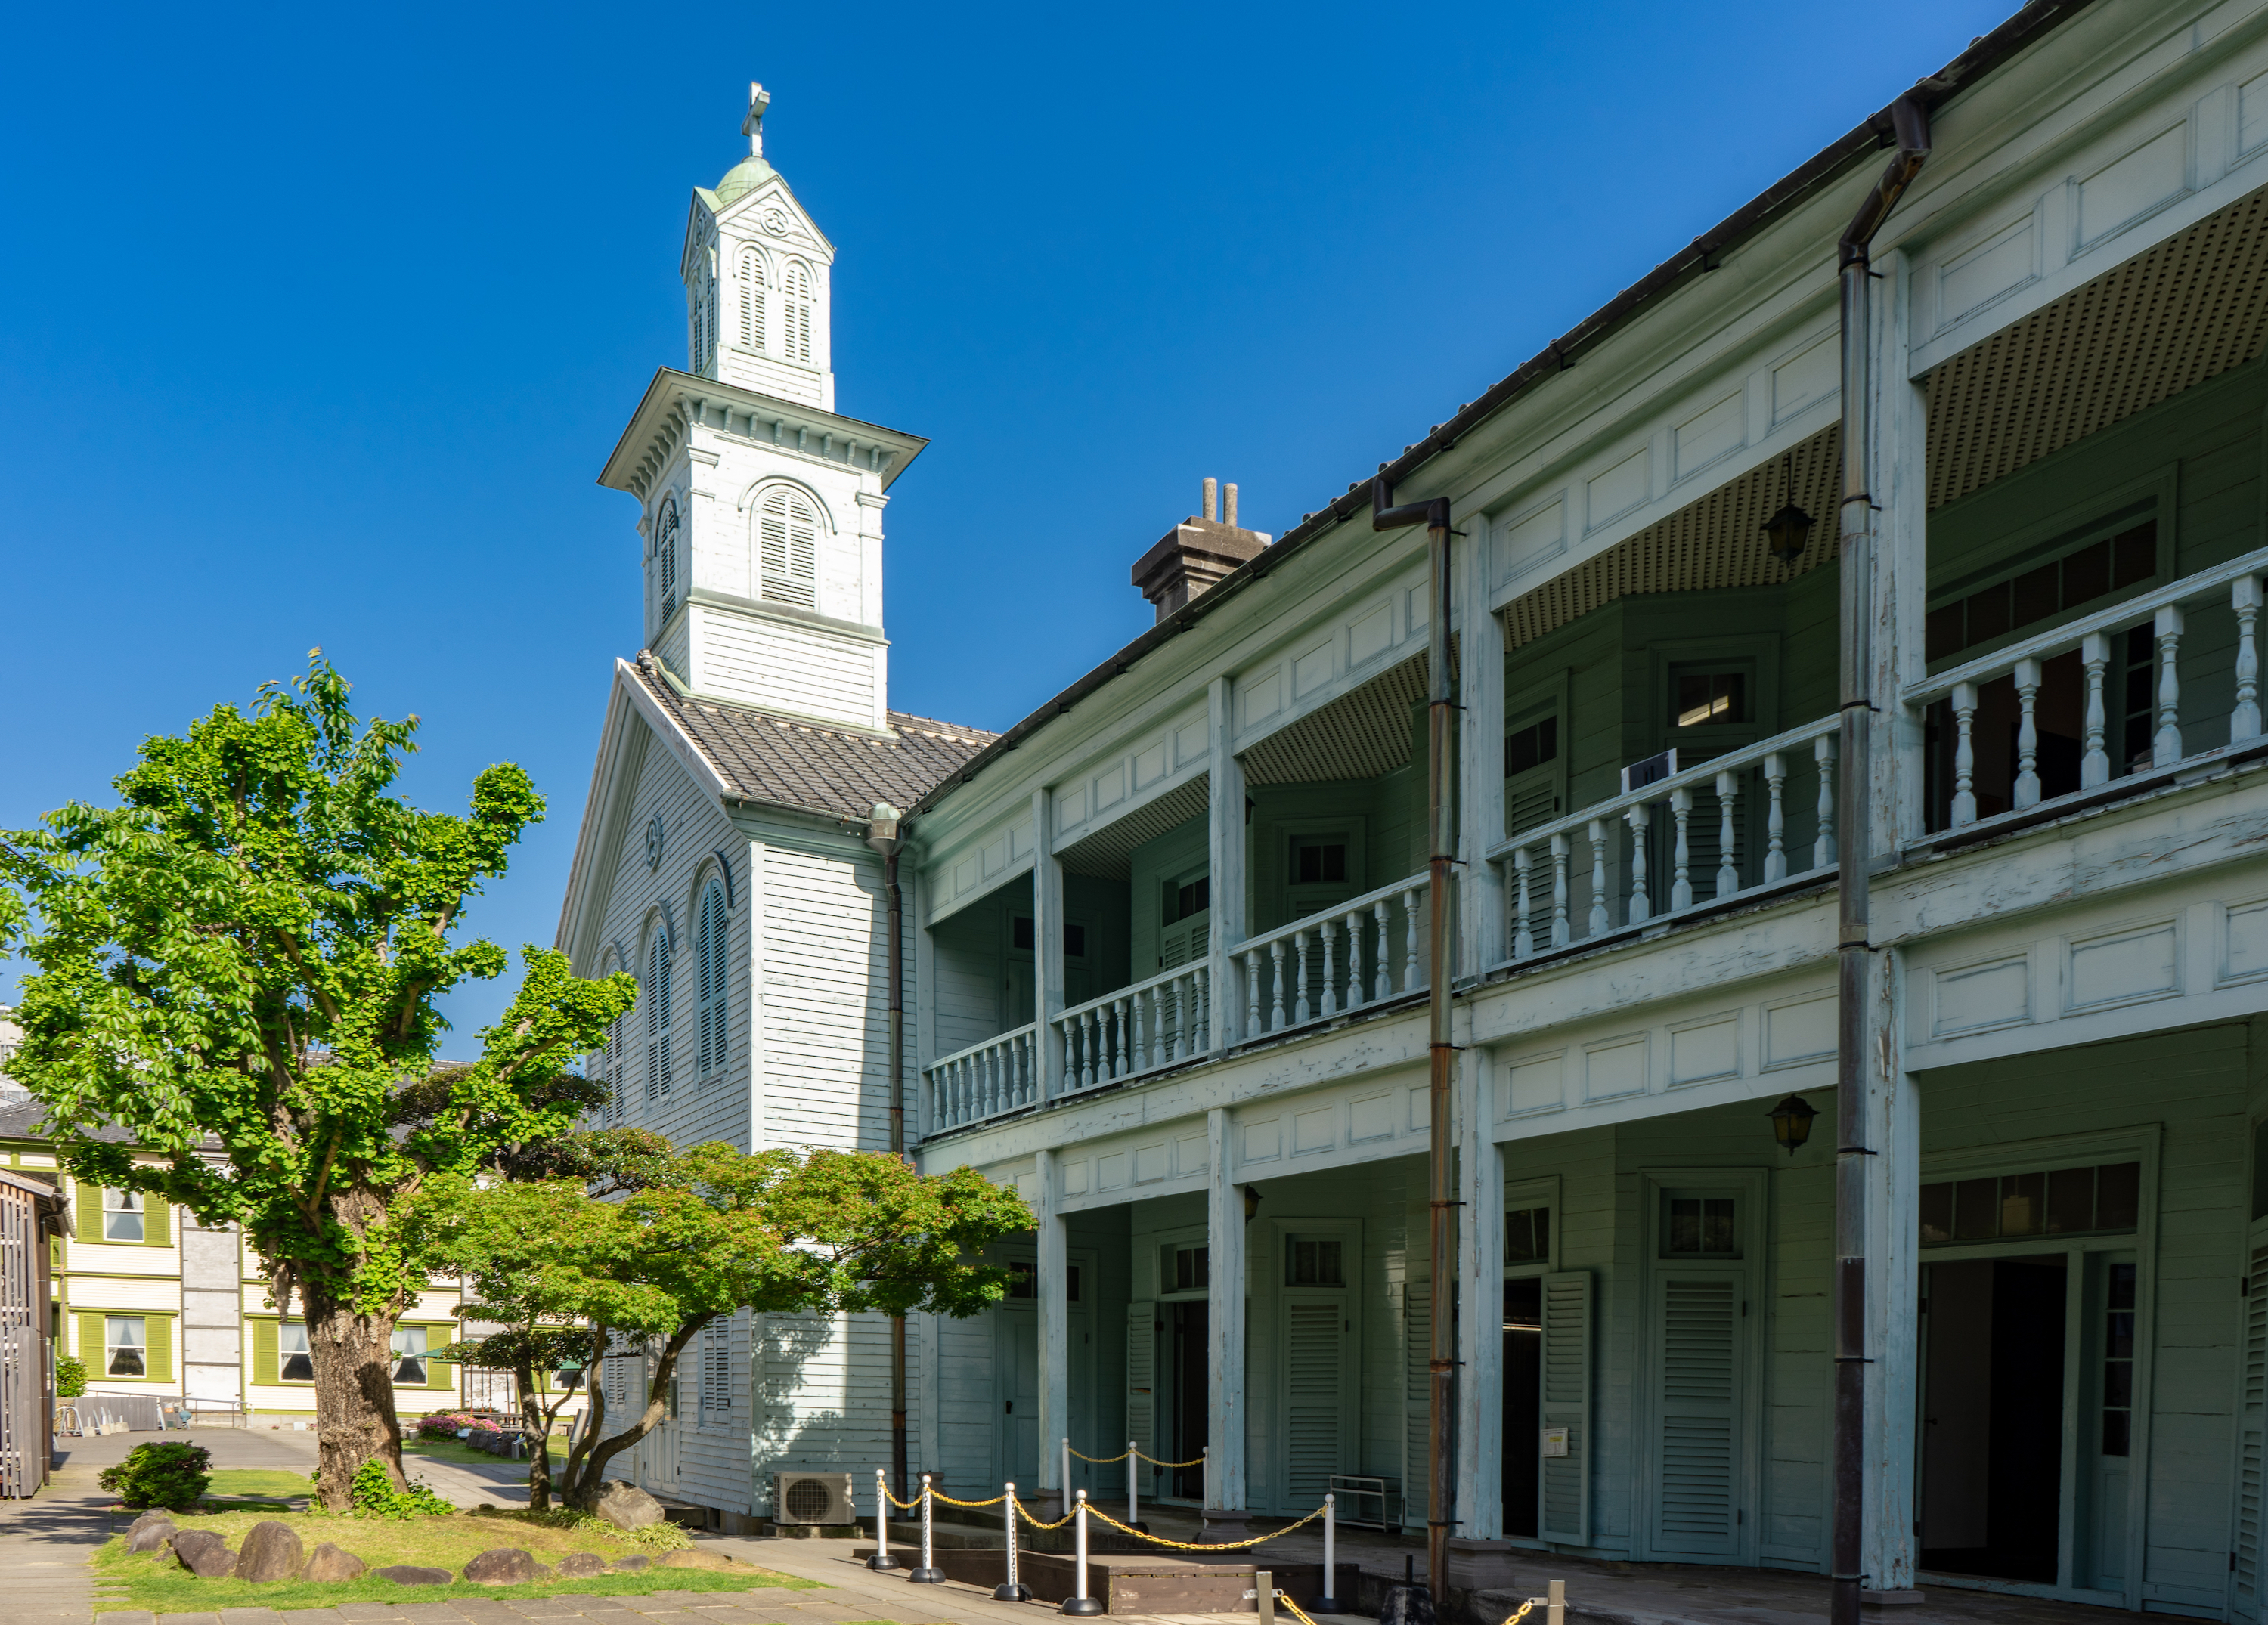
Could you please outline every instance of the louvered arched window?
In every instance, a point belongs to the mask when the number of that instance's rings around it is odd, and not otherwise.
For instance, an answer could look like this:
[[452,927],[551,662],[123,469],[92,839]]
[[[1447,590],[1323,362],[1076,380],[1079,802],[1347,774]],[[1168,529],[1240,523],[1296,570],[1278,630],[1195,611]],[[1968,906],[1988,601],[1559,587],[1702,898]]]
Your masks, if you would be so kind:
[[757,504],[762,599],[815,609],[817,512],[808,497],[791,486],[775,485]]
[[740,268],[740,342],[746,349],[762,350],[766,345],[766,293],[763,262],[755,252],[742,255]]
[[674,496],[666,496],[654,522],[654,548],[655,572],[659,604],[658,621],[666,621],[676,607],[677,576],[677,557],[680,533],[679,511]]
[[649,1102],[667,1096],[670,1088],[669,1041],[670,1013],[670,946],[666,929],[657,929],[652,942],[649,958],[649,976],[645,989],[647,1055],[644,1096]]
[[726,947],[727,908],[723,886],[712,879],[703,892],[696,917],[696,937],[698,1052],[698,1077],[705,1079],[724,1067],[727,1052],[728,960]]
[[814,296],[814,282],[809,268],[799,261],[790,262],[786,269],[783,334],[784,353],[791,359],[806,364],[812,361],[812,335]]

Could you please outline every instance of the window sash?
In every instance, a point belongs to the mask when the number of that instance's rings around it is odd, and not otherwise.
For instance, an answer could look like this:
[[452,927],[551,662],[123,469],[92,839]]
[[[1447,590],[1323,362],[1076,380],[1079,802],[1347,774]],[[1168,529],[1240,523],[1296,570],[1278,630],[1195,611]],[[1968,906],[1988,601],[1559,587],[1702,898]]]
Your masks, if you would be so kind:
[[106,1316],[104,1373],[109,1377],[147,1377],[147,1321],[144,1316]]

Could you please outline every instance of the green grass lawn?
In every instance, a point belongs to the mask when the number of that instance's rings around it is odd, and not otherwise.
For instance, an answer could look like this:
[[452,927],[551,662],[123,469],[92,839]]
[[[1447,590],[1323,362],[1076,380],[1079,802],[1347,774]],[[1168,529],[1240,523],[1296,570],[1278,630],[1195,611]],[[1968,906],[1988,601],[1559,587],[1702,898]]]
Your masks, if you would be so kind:
[[[501,1466],[519,1470],[523,1479],[527,1463],[473,1449],[464,1442],[456,1439],[423,1440],[405,1437],[402,1446],[405,1458],[417,1456],[462,1464],[492,1467]],[[564,1434],[554,1434],[551,1440],[552,1459],[555,1464],[563,1461],[567,1446]]]
[[284,1501],[308,1496],[313,1489],[308,1475],[278,1469],[235,1468],[213,1470],[206,1496],[209,1503],[244,1499],[261,1499]]
[[[97,1609],[207,1614],[231,1607],[294,1608],[364,1602],[402,1604],[463,1597],[536,1598],[563,1592],[605,1596],[633,1596],[668,1591],[743,1592],[765,1588],[807,1589],[817,1585],[747,1565],[728,1571],[661,1569],[497,1588],[456,1581],[446,1585],[405,1587],[376,1577],[337,1585],[202,1580],[177,1567],[127,1552],[122,1535],[95,1552],[91,1562],[99,1574],[124,1592],[99,1599]],[[555,1528],[513,1513],[464,1514],[398,1521],[247,1509],[179,1518],[180,1527],[215,1529],[235,1548],[254,1524],[271,1518],[292,1526],[307,1551],[329,1540],[373,1568],[408,1563],[459,1570],[481,1551],[512,1546],[527,1550],[540,1562],[553,1562],[568,1552],[586,1551],[613,1561],[640,1550],[628,1542],[583,1529]]]

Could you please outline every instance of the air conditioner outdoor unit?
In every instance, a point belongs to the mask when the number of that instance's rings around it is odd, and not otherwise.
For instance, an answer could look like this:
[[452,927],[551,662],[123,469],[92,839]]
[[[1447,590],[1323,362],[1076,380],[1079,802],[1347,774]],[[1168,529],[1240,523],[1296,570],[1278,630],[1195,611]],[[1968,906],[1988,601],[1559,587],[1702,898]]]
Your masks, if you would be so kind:
[[777,1524],[801,1526],[850,1526],[859,1520],[852,1498],[852,1475],[848,1473],[821,1472],[782,1472],[776,1474],[775,1520]]

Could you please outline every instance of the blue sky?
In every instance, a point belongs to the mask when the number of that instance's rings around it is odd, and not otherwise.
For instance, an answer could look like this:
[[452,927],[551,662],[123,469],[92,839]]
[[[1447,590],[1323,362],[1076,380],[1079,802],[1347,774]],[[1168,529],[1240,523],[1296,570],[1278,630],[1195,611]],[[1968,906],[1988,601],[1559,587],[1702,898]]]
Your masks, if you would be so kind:
[[[772,91],[766,151],[840,249],[834,278],[838,409],[932,438],[887,516],[893,705],[991,728],[1013,721],[1149,622],[1128,570],[1215,474],[1241,483],[1243,523],[1278,533],[2011,11],[2014,0],[1916,0],[1895,12],[1809,0],[1513,4],[1426,6],[812,7],[27,8],[14,17],[0,91],[0,550],[8,652],[0,718],[0,827],[107,790],[141,739],[298,670],[320,643],[372,711],[425,719],[409,790],[426,805],[460,806],[472,773],[500,759],[526,766],[552,805],[469,923],[507,945],[552,938],[613,658],[638,646],[634,504],[593,479],[656,364],[684,363],[677,256],[688,193],[736,161],[748,79]],[[509,991],[491,984],[453,1001],[460,1051]]]

